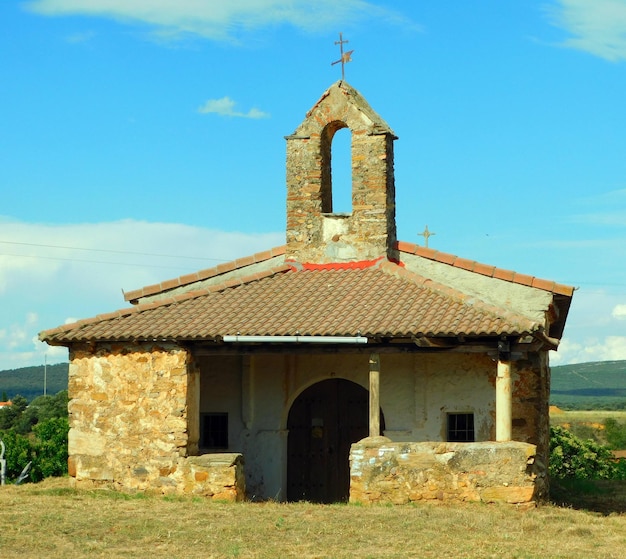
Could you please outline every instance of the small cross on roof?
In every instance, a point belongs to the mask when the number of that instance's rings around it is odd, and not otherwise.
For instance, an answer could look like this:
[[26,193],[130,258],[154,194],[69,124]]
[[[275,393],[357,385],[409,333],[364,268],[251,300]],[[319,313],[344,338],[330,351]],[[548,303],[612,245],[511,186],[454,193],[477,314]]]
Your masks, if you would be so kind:
[[344,67],[346,63],[352,61],[351,55],[355,50],[351,50],[346,52],[343,51],[343,44],[348,43],[348,40],[343,40],[341,31],[339,34],[339,41],[335,41],[335,44],[340,46],[340,52],[341,56],[339,60],[331,63],[332,66],[336,64],[341,63],[342,73],[342,82],[345,78],[345,71]]
[[429,231],[428,226],[429,225],[426,225],[424,230],[422,233],[418,233],[419,236],[423,236],[424,238],[425,243],[425,247],[428,248],[428,244],[429,238],[430,237],[436,234],[437,233],[431,232]]

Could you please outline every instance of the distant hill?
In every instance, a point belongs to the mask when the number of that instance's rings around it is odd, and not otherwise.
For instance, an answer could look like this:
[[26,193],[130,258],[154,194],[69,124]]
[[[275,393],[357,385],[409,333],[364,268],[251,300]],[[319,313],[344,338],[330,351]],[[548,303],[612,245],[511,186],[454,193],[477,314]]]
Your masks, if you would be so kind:
[[[18,394],[30,401],[44,393],[44,365],[8,370],[0,371],[0,401],[5,393],[8,399],[11,399]],[[52,396],[62,390],[66,390],[68,386],[68,363],[59,363],[61,364],[48,365],[46,373],[46,393]]]
[[[558,366],[551,367],[551,404],[566,408],[589,409],[626,409],[626,360],[620,361],[607,361]],[[44,373],[44,366],[35,366],[11,370],[0,371],[0,400],[4,392],[9,399],[19,394],[31,400],[43,393]],[[47,366],[47,394],[53,394],[68,388],[68,362]]]
[[614,361],[593,362],[551,367],[551,404],[566,408],[589,409],[601,409],[605,408],[626,409],[626,360]]

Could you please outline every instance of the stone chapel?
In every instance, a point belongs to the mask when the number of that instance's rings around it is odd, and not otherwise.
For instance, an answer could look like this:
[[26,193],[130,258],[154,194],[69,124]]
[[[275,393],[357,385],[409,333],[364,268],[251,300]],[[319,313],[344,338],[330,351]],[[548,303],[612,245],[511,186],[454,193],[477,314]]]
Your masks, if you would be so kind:
[[[42,332],[40,340],[69,348],[69,472],[74,486],[194,494],[216,499],[289,500],[407,503],[422,500],[533,502],[546,496],[549,437],[549,351],[559,347],[574,288],[396,240],[393,131],[356,90],[342,80],[325,91],[293,133],[286,137],[286,245],[124,294],[129,307]],[[333,212],[332,144],[335,133],[345,127],[351,133],[352,205],[350,213]]]

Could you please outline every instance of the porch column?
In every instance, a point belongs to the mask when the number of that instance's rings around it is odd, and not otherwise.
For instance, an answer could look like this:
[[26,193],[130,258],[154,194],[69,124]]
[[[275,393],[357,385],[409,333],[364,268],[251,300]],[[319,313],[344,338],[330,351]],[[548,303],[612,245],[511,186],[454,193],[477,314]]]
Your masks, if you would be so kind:
[[512,402],[511,379],[511,361],[506,361],[498,360],[497,368],[496,389],[496,442],[510,441],[512,433]]
[[254,355],[243,355],[241,359],[241,417],[246,429],[251,429],[254,419],[254,382],[255,378],[254,373]]
[[370,369],[369,376],[369,437],[375,437],[380,435],[380,398],[379,394],[380,374],[380,356],[376,353],[371,353],[369,359],[369,365]]

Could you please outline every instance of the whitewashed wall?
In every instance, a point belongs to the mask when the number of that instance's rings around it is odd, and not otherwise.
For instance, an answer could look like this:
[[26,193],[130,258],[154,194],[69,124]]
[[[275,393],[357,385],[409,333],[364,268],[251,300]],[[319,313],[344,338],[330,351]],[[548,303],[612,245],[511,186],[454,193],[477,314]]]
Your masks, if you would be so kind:
[[[286,486],[287,420],[292,403],[302,391],[317,382],[331,378],[342,378],[358,383],[367,389],[369,374],[368,355],[265,355],[204,358],[200,360],[201,376],[200,412],[228,412],[230,451],[244,453],[247,490],[251,497],[284,499]],[[495,363],[485,356],[454,354],[442,356],[410,354],[386,355],[381,356],[381,403],[386,425],[385,435],[396,442],[445,440],[447,412],[474,412],[477,441],[489,440],[493,429]]]

